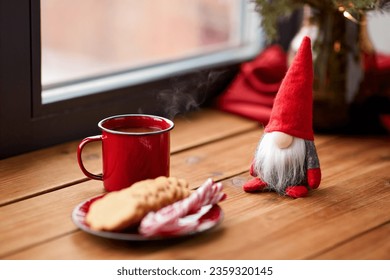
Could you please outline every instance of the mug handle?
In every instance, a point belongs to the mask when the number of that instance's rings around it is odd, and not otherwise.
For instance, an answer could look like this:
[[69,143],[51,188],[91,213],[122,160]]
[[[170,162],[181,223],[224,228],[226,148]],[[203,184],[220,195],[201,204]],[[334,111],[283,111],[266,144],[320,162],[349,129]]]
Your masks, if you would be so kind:
[[83,149],[85,145],[92,142],[101,141],[102,139],[102,135],[95,135],[97,136],[93,136],[87,137],[81,141],[78,147],[77,154],[78,163],[81,170],[88,178],[98,180],[103,180],[103,175],[99,175],[93,174],[86,170],[82,161],[82,157],[81,156]]

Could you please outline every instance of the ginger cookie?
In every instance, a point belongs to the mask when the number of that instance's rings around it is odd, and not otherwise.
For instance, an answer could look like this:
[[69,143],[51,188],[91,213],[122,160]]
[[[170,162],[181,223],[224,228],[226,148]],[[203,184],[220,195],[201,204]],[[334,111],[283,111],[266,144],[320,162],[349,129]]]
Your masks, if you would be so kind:
[[179,200],[183,199],[189,196],[191,192],[187,181],[183,179],[178,179],[174,177],[157,177],[159,178],[141,181],[134,184],[128,188],[109,193],[102,198],[92,203],[86,217],[86,221],[93,230],[119,231],[135,225],[139,223],[145,215],[152,211],[156,211]]

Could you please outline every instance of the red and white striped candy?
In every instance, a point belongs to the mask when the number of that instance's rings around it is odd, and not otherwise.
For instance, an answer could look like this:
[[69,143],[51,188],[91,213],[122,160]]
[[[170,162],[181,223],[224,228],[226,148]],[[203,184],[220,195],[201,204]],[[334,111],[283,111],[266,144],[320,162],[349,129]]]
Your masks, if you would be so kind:
[[176,202],[161,209],[156,212],[151,212],[146,215],[141,222],[139,229],[139,232],[144,235],[149,236],[165,234],[178,234],[188,232],[195,230],[198,225],[198,220],[195,220],[184,223],[180,223],[180,218],[187,216],[189,214],[193,214],[199,211],[204,205],[213,205],[223,200],[226,196],[222,191],[223,188],[221,183],[216,183],[211,179],[207,179],[199,188],[188,197],[182,200]]

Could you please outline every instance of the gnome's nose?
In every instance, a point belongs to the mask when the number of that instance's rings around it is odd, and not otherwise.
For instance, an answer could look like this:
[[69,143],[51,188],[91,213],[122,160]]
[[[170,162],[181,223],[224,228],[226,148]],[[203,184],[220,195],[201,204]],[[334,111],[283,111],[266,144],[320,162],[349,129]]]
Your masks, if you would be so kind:
[[290,135],[279,131],[274,131],[273,133],[272,131],[274,138],[273,136],[276,145],[281,149],[285,149],[289,147],[292,144],[293,140],[293,136]]

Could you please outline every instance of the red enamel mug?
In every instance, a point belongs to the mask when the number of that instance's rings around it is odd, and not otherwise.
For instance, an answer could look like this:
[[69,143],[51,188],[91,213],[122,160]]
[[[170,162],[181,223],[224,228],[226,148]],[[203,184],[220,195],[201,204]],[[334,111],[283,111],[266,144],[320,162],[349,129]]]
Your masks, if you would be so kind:
[[[113,116],[102,120],[98,123],[98,127],[102,130],[102,135],[87,137],[80,142],[77,153],[78,161],[80,167],[83,173],[89,178],[103,181],[104,188],[108,191],[114,191],[129,187],[136,182],[147,179],[153,179],[159,176],[169,176],[170,162],[170,130],[174,128],[174,123],[170,120],[157,116],[138,114],[123,115]],[[86,170],[82,161],[82,150],[89,142],[102,141],[102,147],[103,169],[102,175],[93,174]]]

